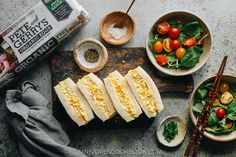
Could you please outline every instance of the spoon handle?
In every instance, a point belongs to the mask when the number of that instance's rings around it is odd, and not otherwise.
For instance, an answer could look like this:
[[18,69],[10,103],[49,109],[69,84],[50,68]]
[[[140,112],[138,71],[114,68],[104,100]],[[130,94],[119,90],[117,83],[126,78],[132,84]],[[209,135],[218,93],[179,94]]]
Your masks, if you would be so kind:
[[135,1],[136,0],[133,0],[128,9],[126,12],[127,15],[128,13]]

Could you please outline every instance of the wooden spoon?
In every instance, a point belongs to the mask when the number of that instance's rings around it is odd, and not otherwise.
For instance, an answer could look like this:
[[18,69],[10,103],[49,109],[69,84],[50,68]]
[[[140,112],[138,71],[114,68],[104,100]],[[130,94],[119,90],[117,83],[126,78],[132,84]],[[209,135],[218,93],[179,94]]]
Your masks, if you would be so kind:
[[119,19],[121,20],[117,20],[119,21],[112,27],[117,28],[122,28],[123,27],[128,13],[135,1],[136,0],[133,0],[129,7],[124,15],[121,15],[123,16]]

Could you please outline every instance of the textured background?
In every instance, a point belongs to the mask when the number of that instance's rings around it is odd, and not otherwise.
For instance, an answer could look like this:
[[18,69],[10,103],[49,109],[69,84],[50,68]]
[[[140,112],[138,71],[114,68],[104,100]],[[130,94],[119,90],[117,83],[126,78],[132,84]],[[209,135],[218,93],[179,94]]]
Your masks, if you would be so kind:
[[[215,74],[224,55],[229,54],[229,59],[224,73],[236,75],[236,35],[236,13],[235,0],[229,0],[225,1],[221,0],[180,0],[176,1],[164,0],[137,0],[129,13],[135,17],[137,28],[134,38],[123,47],[144,47],[147,33],[150,27],[159,16],[167,12],[175,10],[183,10],[190,11],[201,17],[209,26],[214,39],[212,54],[205,66],[193,75],[196,84],[207,76]],[[190,135],[189,129],[185,141],[179,147],[172,149],[168,149],[163,147],[157,143],[155,132],[158,124],[165,117],[169,115],[176,114],[181,115],[186,118],[190,129],[193,128],[188,116],[188,96],[177,94],[166,94],[162,96],[165,109],[162,113],[157,116],[152,126],[148,128],[144,129],[114,130],[106,130],[82,132],[78,132],[70,134],[72,145],[82,150],[91,156],[99,156],[103,157],[110,156],[125,156],[129,157],[136,156],[160,156],[177,157],[182,156],[188,142]],[[125,10],[132,0],[78,0],[86,9],[90,14],[91,18],[90,22],[76,33],[63,45],[58,49],[63,50],[72,50],[75,43],[78,40],[90,37],[100,39],[98,28],[101,18],[107,13],[113,10]],[[35,4],[40,0],[0,0],[0,31],[17,19],[22,14]],[[5,115],[4,93],[0,90],[0,157],[20,157],[14,137],[6,122]],[[46,98],[51,102],[51,80],[48,62],[47,60],[35,67],[33,72],[22,78],[22,80],[30,80],[35,83]],[[233,157],[236,153],[236,142],[220,143],[204,140],[199,156],[222,156]]]

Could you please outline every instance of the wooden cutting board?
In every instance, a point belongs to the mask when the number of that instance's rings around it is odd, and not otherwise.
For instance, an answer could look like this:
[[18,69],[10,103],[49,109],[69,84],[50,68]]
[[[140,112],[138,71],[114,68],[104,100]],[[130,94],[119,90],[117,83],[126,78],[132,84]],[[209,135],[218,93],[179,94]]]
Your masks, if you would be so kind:
[[[152,78],[161,93],[184,93],[188,94],[192,92],[193,88],[193,80],[191,76],[179,77],[172,77],[162,74],[152,65],[147,56],[145,48],[109,48],[108,51],[109,56],[108,61],[105,67],[101,70],[95,73],[98,77],[103,78],[107,76],[111,71],[118,70],[123,76],[129,71],[127,70],[133,69],[139,66],[143,67],[146,71]],[[56,95],[53,88],[53,108],[54,115],[59,121],[62,125],[65,130],[70,131],[74,131],[78,129],[87,130],[99,129],[106,128],[129,128],[148,127],[152,123],[153,119],[149,119],[143,114],[138,118],[130,123],[126,123],[121,117],[117,115],[113,118],[104,123],[97,118],[96,118],[87,125],[79,128],[77,126],[70,118],[67,114]],[[85,75],[88,73],[81,70],[75,63],[73,57],[73,52],[66,52],[55,52],[51,57],[51,63],[52,83],[53,87],[60,81],[65,79],[65,78],[69,77],[76,82]]]

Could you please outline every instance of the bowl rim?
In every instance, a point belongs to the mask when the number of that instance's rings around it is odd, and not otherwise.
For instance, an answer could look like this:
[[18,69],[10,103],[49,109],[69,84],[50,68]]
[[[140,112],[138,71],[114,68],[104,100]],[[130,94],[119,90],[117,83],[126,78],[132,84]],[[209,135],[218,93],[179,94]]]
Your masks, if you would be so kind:
[[[194,125],[195,126],[197,122],[197,120],[192,110],[193,100],[196,92],[199,87],[204,83],[208,82],[210,80],[215,78],[217,76],[215,75],[211,75],[199,82],[193,91],[190,97],[189,102],[189,113],[191,120]],[[218,136],[214,134],[204,131],[204,134],[203,135],[209,139],[214,141],[221,142],[225,142],[232,141],[236,139],[236,135],[233,137],[229,139],[225,139],[220,136],[222,135],[218,135]],[[236,75],[230,74],[223,74],[223,77],[228,77],[236,79]],[[236,132],[236,131],[232,131],[235,132]]]
[[[102,19],[99,25],[99,29],[100,35],[104,41],[105,41],[110,44],[115,45],[122,45],[126,43],[133,37],[136,30],[136,23],[134,19],[129,13],[127,15],[125,11],[119,10],[115,10],[113,11],[112,11],[106,14]],[[129,35],[127,39],[122,41],[123,42],[113,42],[109,40],[105,40],[107,39],[105,38],[103,33],[102,32],[102,25],[103,25],[105,20],[109,15],[114,14],[117,13],[119,13],[126,14],[131,20],[133,24],[133,28],[130,37]],[[121,40],[116,40],[119,41]]]
[[[146,50],[148,57],[151,62],[156,68],[157,69],[163,73],[172,76],[184,76],[189,75],[194,73],[200,69],[205,65],[209,58],[212,52],[212,48],[214,43],[213,42],[213,37],[211,33],[212,32],[210,28],[206,22],[200,17],[202,16],[197,15],[194,13],[190,11],[184,10],[173,10],[175,11],[170,11],[162,14],[162,15],[158,17],[156,21],[152,24],[150,29],[146,37],[146,45],[145,43]],[[160,19],[161,18],[169,14],[173,14],[174,13],[183,13],[190,14],[190,15],[195,17],[199,19],[205,25],[209,32],[210,42],[211,42],[208,54],[206,57],[206,61],[202,63],[202,65],[197,68],[193,70],[194,67],[184,72],[182,71],[171,72],[170,69],[162,67],[159,65],[152,59],[150,59],[154,57],[153,56],[152,52],[149,47],[149,35],[152,30],[154,26]],[[172,68],[171,70],[173,70]]]
[[[187,124],[183,117],[183,116],[175,114],[174,115],[170,115],[162,119],[159,124],[156,131],[157,140],[163,145],[169,147],[174,148],[172,147],[176,147],[181,144],[184,140],[187,133]],[[177,144],[172,146],[167,144],[165,144],[161,141],[159,136],[158,133],[159,132],[161,127],[168,119],[172,119],[176,120],[174,119],[179,119],[183,125],[184,127],[185,125],[185,131],[184,135],[181,140]]]

